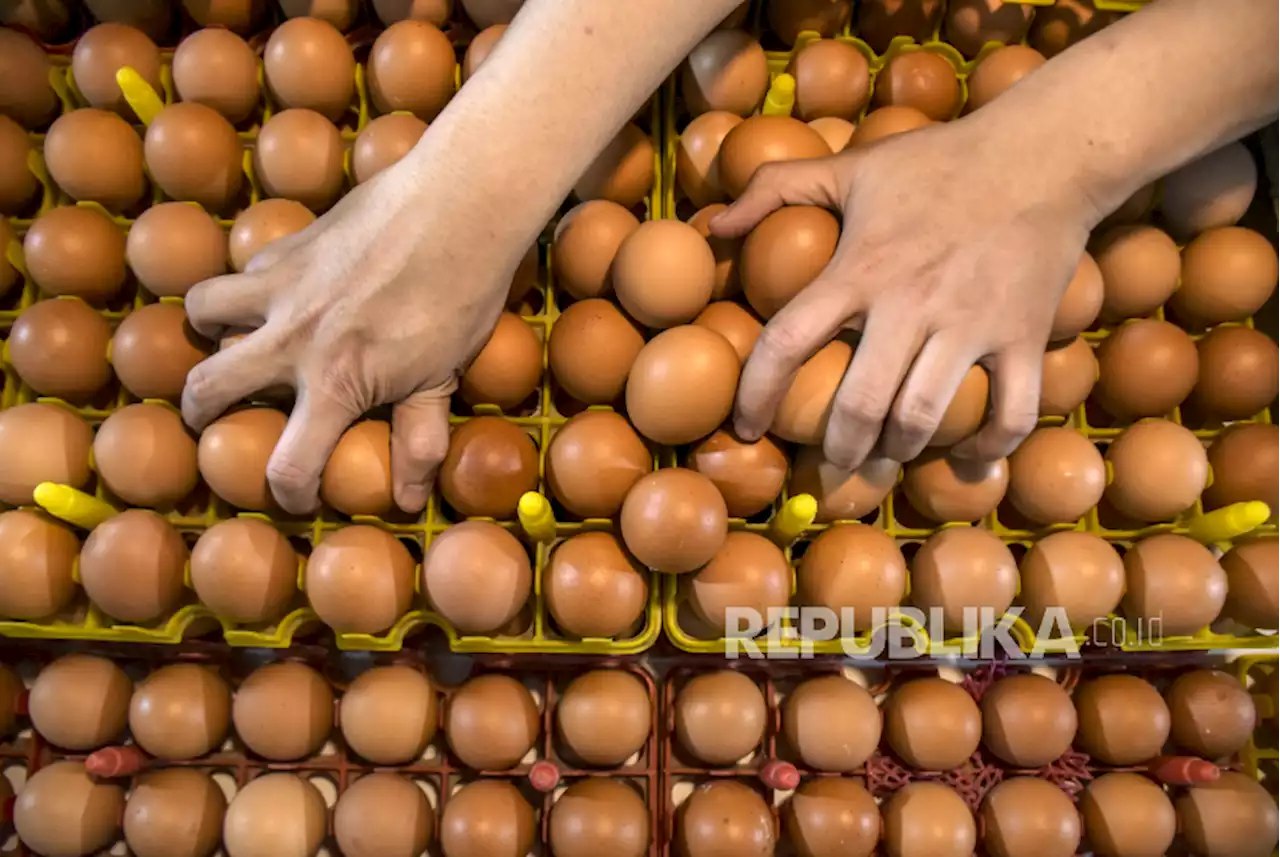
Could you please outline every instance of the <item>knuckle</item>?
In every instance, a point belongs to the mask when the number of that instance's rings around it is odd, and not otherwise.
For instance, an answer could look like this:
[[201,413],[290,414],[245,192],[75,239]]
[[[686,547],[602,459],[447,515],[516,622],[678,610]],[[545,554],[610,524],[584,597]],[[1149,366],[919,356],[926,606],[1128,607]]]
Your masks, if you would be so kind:
[[425,465],[436,465],[443,461],[448,452],[449,442],[447,435],[438,431],[423,428],[410,431],[404,439],[404,447],[407,458],[411,461]]
[[855,389],[842,396],[837,397],[832,406],[832,419],[838,422],[863,426],[878,424],[882,420],[886,407],[875,393],[862,389]]
[[185,384],[185,391],[188,396],[197,401],[205,401],[216,389],[217,383],[215,379],[215,374],[208,369],[204,362],[190,369],[186,377]]
[[804,346],[802,339],[793,326],[778,324],[768,324],[762,331],[753,350],[753,354],[757,354],[766,361],[781,361],[798,360],[803,356]]
[[941,414],[937,407],[925,402],[909,402],[897,410],[892,421],[894,430],[909,444],[926,442],[930,439],[940,423]]
[[1038,421],[1038,414],[1033,411],[1021,410],[998,413],[995,418],[995,426],[1000,435],[1011,446],[1020,442],[1034,430]]
[[313,479],[315,475],[293,461],[285,457],[273,457],[267,468],[267,477],[270,484],[283,491],[292,494],[304,491]]

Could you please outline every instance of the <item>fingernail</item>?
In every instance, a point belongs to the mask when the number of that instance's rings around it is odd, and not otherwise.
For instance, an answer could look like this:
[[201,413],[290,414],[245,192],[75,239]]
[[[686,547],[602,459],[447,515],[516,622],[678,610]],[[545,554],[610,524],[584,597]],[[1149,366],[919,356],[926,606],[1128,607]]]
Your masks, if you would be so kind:
[[739,420],[734,422],[734,432],[740,440],[748,442],[754,442],[760,439],[763,433],[756,430],[742,421]]

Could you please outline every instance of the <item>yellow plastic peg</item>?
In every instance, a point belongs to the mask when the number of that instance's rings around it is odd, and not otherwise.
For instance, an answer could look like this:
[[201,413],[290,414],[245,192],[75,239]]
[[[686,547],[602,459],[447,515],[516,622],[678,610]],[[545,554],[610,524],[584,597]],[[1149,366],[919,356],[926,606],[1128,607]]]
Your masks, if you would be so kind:
[[39,483],[34,492],[34,498],[37,504],[50,514],[83,529],[91,530],[108,519],[118,514],[118,510],[109,504],[70,486],[49,482]]
[[551,505],[545,497],[531,490],[521,496],[518,506],[518,518],[523,528],[530,537],[539,542],[549,543],[555,536],[555,520]]
[[1263,501],[1246,501],[1232,504],[1216,510],[1202,514],[1192,520],[1188,526],[1188,536],[1204,544],[1226,543],[1252,531],[1266,522],[1271,514],[1270,507]]
[[813,524],[817,513],[817,503],[814,497],[808,494],[801,494],[790,498],[778,511],[770,522],[771,535],[776,542],[783,545],[789,545],[798,539],[806,529]]
[[766,96],[762,111],[763,115],[774,116],[790,116],[796,100],[796,81],[792,75],[784,73],[775,78]]
[[146,81],[131,67],[125,66],[116,71],[116,80],[127,102],[144,125],[148,126],[164,108],[163,100]]

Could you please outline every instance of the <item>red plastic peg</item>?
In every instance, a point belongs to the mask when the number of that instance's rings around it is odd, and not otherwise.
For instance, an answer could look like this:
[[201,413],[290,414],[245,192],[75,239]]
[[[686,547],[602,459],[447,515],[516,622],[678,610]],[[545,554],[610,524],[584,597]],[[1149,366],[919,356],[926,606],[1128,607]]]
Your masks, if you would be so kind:
[[760,771],[759,778],[765,785],[771,789],[782,791],[788,791],[796,789],[800,782],[800,774],[794,765],[788,762],[779,760],[772,760],[764,765]]
[[1197,786],[1215,782],[1221,777],[1221,770],[1211,762],[1196,757],[1178,756],[1168,756],[1155,758],[1149,767],[1150,774],[1165,784],[1175,786]]
[[560,781],[560,771],[554,763],[544,760],[533,763],[528,773],[528,780],[534,789],[542,793],[549,793],[555,790]]
[[148,759],[137,747],[131,746],[106,747],[88,756],[85,761],[86,772],[93,776],[104,778],[114,778],[131,776],[146,767]]

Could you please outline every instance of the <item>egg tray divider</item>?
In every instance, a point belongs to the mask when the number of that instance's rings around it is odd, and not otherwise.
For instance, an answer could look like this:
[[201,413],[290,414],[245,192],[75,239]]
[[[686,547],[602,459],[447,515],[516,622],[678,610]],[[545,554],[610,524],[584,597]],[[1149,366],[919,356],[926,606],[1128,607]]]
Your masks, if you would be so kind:
[[[499,415],[527,430],[539,448],[539,489],[544,499],[520,521],[497,522],[518,535],[532,529],[525,542],[531,548],[534,586],[529,630],[517,637],[461,636],[441,616],[418,605],[383,634],[337,634],[336,645],[343,650],[397,651],[420,630],[430,626],[441,629],[456,651],[488,653],[546,652],[564,654],[625,655],[647,649],[661,634],[660,576],[649,572],[649,598],[637,630],[628,637],[571,639],[555,632],[541,592],[542,576],[555,543],[579,531],[615,529],[610,520],[558,521],[545,497],[545,454],[551,435],[568,420],[555,406],[544,346],[559,311],[551,276],[549,228],[539,242],[539,281],[533,314],[523,317],[544,340],[543,371],[533,414],[506,414],[490,404],[475,407],[474,415]],[[19,638],[172,644],[217,631],[229,645],[284,649],[322,625],[311,609],[301,605],[268,627],[238,626],[197,603],[186,603],[166,618],[146,626],[115,622],[81,597],[64,615],[40,622],[0,620],[0,635]],[[5,356],[0,362],[4,377],[0,409],[38,400],[68,408],[95,426],[119,408],[138,401],[113,380],[97,401],[79,407],[55,398],[37,396],[19,377]],[[353,517],[349,523],[375,525],[426,550],[432,538],[451,524],[435,491],[421,516]],[[238,513],[200,484],[193,494],[161,514],[189,540],[213,525]],[[9,218],[17,238],[3,251],[23,279],[16,297],[0,302],[0,355],[10,328],[21,312],[43,297],[26,272],[20,240],[35,218]],[[276,109],[259,64],[260,109],[238,133],[244,145],[243,168],[247,179],[244,206],[266,198],[254,170],[251,151],[261,125]],[[325,506],[315,518],[288,518],[252,512],[238,514],[268,520],[287,536],[314,544],[348,520]],[[43,187],[38,215],[60,205],[74,204],[98,209],[127,232],[136,218],[112,214],[95,202],[75,203],[54,185],[41,157],[44,133],[31,133],[35,149],[29,164]],[[339,131],[347,147],[347,191],[352,187],[350,145],[374,115],[364,80],[364,63],[356,63],[355,98]],[[647,119],[654,152],[653,185],[640,213],[645,217],[660,217],[661,197],[663,99],[655,96]],[[70,73],[71,45],[44,46],[55,66],[50,75],[65,114],[83,104]],[[131,311],[157,300],[136,284],[130,272],[120,298],[99,310],[113,328]],[[171,72],[172,48],[162,50],[163,104],[175,101]],[[119,509],[127,506],[92,477],[89,489],[95,499]],[[356,44],[372,41],[368,31],[356,31],[348,39]],[[151,182],[151,206],[169,199]],[[134,95],[142,111],[147,112],[147,94]],[[261,33],[250,41],[259,51],[267,38]],[[219,215],[218,223],[227,231],[234,221]],[[467,416],[451,415],[452,426],[467,421]],[[415,591],[421,591],[420,568],[415,573]],[[160,298],[161,302],[181,304],[180,298]],[[299,569],[299,590],[303,586],[304,562]],[[460,65],[455,67],[455,82],[460,87]]]
[[[153,770],[174,767],[190,768],[212,775],[231,775],[237,791],[253,778],[268,773],[293,772],[309,780],[326,780],[339,797],[359,777],[372,772],[392,772],[427,784],[432,795],[433,833],[428,855],[437,857],[441,815],[452,791],[460,785],[483,779],[505,780],[520,788],[537,813],[535,848],[548,855],[549,811],[567,785],[589,778],[615,779],[635,787],[650,809],[651,857],[657,857],[661,802],[654,799],[659,787],[657,726],[658,692],[652,674],[638,664],[606,659],[471,659],[467,678],[492,672],[511,675],[540,693],[540,735],[534,751],[538,759],[504,771],[472,771],[455,760],[444,741],[444,712],[450,694],[457,688],[437,685],[432,658],[410,651],[376,657],[373,664],[357,662],[357,672],[367,666],[393,664],[412,666],[430,674],[437,692],[438,730],[423,758],[407,765],[375,765],[354,755],[346,747],[338,727],[338,701],[348,682],[342,655],[324,647],[304,646],[274,653],[268,661],[254,660],[249,653],[211,644],[189,643],[177,648],[111,644],[90,646],[50,641],[24,642],[0,640],[0,662],[12,668],[23,662],[42,665],[65,653],[80,652],[104,656],[145,672],[173,663],[196,662],[215,668],[235,687],[253,668],[263,663],[294,660],[310,665],[330,682],[335,692],[335,726],[321,755],[295,762],[270,762],[245,749],[231,728],[222,748],[200,759],[160,762]],[[612,768],[581,768],[561,754],[555,728],[554,707],[565,686],[589,664],[590,669],[619,669],[640,679],[653,706],[650,736],[633,764]],[[49,744],[23,720],[22,731],[14,741],[0,737],[0,770],[21,769],[24,783],[42,767],[61,760],[83,761],[89,754],[69,752]],[[325,844],[333,857],[341,855],[333,839],[333,805],[325,796],[329,809]],[[7,807],[0,807],[0,849],[12,831]],[[148,768],[118,778],[128,793]],[[16,851],[0,850],[7,857],[37,857],[20,843]]]
[[[796,786],[812,779],[845,777],[858,781],[879,801],[912,782],[933,781],[953,788],[976,815],[987,793],[1007,777],[1032,776],[1054,783],[1076,803],[1088,782],[1108,772],[1144,773],[1160,784],[1164,775],[1177,776],[1183,755],[1163,765],[1114,766],[1098,763],[1073,746],[1056,761],[1040,769],[1019,769],[997,759],[982,743],[966,765],[947,772],[921,771],[898,761],[882,736],[881,746],[861,769],[840,773],[809,770],[788,746],[782,728],[783,694],[808,678],[840,674],[846,663],[833,659],[786,663],[777,661],[734,661],[711,664],[703,658],[676,657],[661,681],[662,709],[660,716],[661,787],[664,801],[662,857],[682,857],[676,844],[680,812],[675,796],[676,787],[723,781],[736,781],[755,790],[772,810],[780,857],[792,857],[781,814]],[[693,677],[722,669],[737,670],[752,679],[762,691],[767,707],[765,739],[743,764],[723,767],[702,766],[680,747],[674,728],[675,700],[681,687]],[[1035,664],[1057,667],[1056,681],[1070,692],[1082,682],[1116,672],[1132,673],[1153,682],[1162,693],[1176,674],[1196,668],[1216,668],[1229,673],[1234,667],[1243,684],[1249,669],[1277,668],[1276,655],[1250,655],[1225,665],[1200,653],[1157,654],[1153,653],[1091,653],[1079,662],[1062,659]],[[1029,671],[999,660],[991,663],[933,661],[907,664],[861,663],[852,665],[870,673],[868,691],[878,698],[903,680],[937,674],[939,666],[964,674],[960,683],[978,703],[988,688],[1002,676]],[[1276,760],[1276,750],[1260,750],[1252,739],[1237,756],[1216,767],[1255,775],[1272,796],[1280,789],[1280,777],[1259,774],[1259,760]],[[1254,735],[1273,734],[1276,711],[1268,699],[1255,696],[1261,721]],[[987,855],[981,844],[981,818],[975,818],[979,832],[977,855]],[[1166,788],[1177,788],[1174,780]]]

